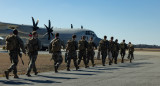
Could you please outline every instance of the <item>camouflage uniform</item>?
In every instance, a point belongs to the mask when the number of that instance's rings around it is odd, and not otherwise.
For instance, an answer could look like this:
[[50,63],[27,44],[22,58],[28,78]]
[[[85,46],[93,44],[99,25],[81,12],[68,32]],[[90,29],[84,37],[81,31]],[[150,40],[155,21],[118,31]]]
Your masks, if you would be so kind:
[[[30,76],[31,69],[33,68],[33,70],[36,76],[38,72],[37,71],[36,65],[35,64],[38,54],[38,50],[42,49],[41,48],[41,43],[39,39],[37,38],[32,38],[28,40],[27,47],[28,54],[30,61],[29,62],[29,66],[27,72],[26,76],[27,75]],[[29,48],[30,47],[32,48]],[[31,49],[33,50],[30,50]]]
[[63,49],[65,47],[63,41],[62,41],[58,38],[56,38],[52,40],[49,45],[49,53],[52,53],[52,58],[54,61],[55,72],[59,72],[57,71],[59,67],[63,60],[61,52],[61,48],[60,49],[52,50],[53,49],[53,45],[52,45],[54,41],[59,40],[60,40],[59,45],[60,43],[60,47],[63,46]]
[[88,42],[87,41],[82,39],[82,40],[79,41],[78,45],[82,44],[81,43],[85,44],[82,46],[84,46],[83,49],[79,49],[83,47],[80,46],[78,46],[79,48],[78,59],[79,57],[78,62],[78,66],[80,63],[83,56],[83,61],[85,65],[85,67],[87,67],[86,56],[86,50],[88,46]]
[[108,53],[109,65],[113,64],[112,63],[113,58],[114,56],[113,49],[114,45],[114,41],[111,41],[110,39],[108,49]]
[[97,48],[96,44],[92,41],[90,41],[88,42],[87,55],[87,66],[89,64],[89,60],[91,60],[92,64],[92,66],[96,65],[94,63],[94,58],[95,52],[94,51],[94,47]]
[[122,60],[121,59],[122,64],[124,61],[124,57],[126,52],[127,46],[127,44],[123,42],[121,43],[120,44],[120,52]]
[[[18,36],[17,35],[13,35],[16,36],[16,39],[17,39],[17,44],[16,44],[17,45],[16,48],[12,50],[9,50],[9,56],[10,56],[10,59],[12,64],[7,71],[5,71],[5,74],[8,75],[10,71],[11,72],[13,70],[13,74],[14,74],[15,78],[18,78],[18,76],[17,76],[17,64],[18,64],[18,55],[20,51],[20,48],[21,48],[23,53],[25,53],[25,48],[24,48],[24,44],[21,38]],[[6,38],[6,41],[7,41],[7,38]],[[8,74],[7,74],[8,73]]]
[[106,59],[108,50],[108,46],[109,44],[108,40],[101,40],[99,43],[99,51],[101,52],[102,58],[102,65],[105,66]]
[[[78,69],[77,58],[77,54],[76,50],[78,49],[78,45],[77,41],[76,41],[72,39],[73,40],[70,40],[67,42],[66,51],[68,55],[67,58],[67,70],[70,71],[69,67],[70,68],[71,59],[73,59],[74,63],[74,65],[76,68],[77,71]],[[72,42],[72,44],[68,44],[71,43]]]
[[130,62],[133,58],[134,60],[134,54],[133,56],[134,49],[134,45],[132,44],[128,44],[128,50],[129,54],[128,55],[128,59],[130,59]]
[[119,52],[119,43],[114,43],[113,50],[113,55],[114,63],[117,64],[117,60]]

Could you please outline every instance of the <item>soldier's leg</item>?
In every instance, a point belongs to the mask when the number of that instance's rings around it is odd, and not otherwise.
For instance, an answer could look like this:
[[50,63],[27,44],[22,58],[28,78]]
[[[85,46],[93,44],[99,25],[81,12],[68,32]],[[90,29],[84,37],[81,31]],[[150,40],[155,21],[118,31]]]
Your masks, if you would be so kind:
[[86,68],[88,67],[86,59],[86,53],[83,53],[83,61],[85,65],[85,69]]
[[87,54],[86,60],[87,66],[89,63],[90,57],[90,53],[88,51]]
[[80,51],[78,54],[78,64],[79,66],[82,58],[82,53]]
[[59,67],[63,61],[63,59],[60,51],[59,53],[58,51],[57,55],[57,59],[58,61],[56,65],[57,65],[57,71]]
[[105,66],[106,59],[106,55],[103,51],[101,54],[102,54],[102,65]]
[[36,62],[37,56],[38,55],[34,55],[33,58],[33,70],[36,76],[38,74],[35,62]]
[[118,53],[115,53],[114,63],[117,64]]
[[57,70],[57,64],[58,60],[57,62],[57,56],[55,52],[54,54],[53,52],[52,57],[54,61],[54,65],[55,73],[59,72]]
[[67,63],[67,71],[70,71],[70,66],[71,60],[71,56],[72,55],[68,54]]
[[93,52],[92,51],[91,58],[92,66],[94,67],[95,66],[94,61],[94,57],[95,53]]
[[112,51],[108,52],[108,55],[109,65],[113,64],[112,63],[112,53],[111,52]]
[[76,68],[77,71],[79,68],[77,62],[77,58],[74,57],[73,59],[74,65]]
[[29,55],[30,61],[29,60],[29,65],[27,70],[27,74],[25,75],[30,76],[31,76],[30,73],[33,66],[33,56],[31,55]]

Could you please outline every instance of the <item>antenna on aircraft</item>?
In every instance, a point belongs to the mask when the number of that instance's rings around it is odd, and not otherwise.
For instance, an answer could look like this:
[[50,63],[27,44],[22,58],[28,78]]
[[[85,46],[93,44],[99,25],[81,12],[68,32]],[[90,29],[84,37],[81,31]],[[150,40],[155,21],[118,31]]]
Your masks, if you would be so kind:
[[71,23],[71,29],[73,29],[73,25]]
[[83,26],[81,24],[81,29],[83,29]]
[[49,22],[48,26],[44,24],[45,28],[46,26],[47,32],[45,35],[48,34],[48,40],[50,40],[50,35],[54,36],[53,35],[53,27],[51,27],[51,21],[49,19]]
[[37,26],[39,22],[39,20],[36,21],[36,23],[33,17],[32,16],[33,27],[33,31],[35,31],[39,29],[39,27]]

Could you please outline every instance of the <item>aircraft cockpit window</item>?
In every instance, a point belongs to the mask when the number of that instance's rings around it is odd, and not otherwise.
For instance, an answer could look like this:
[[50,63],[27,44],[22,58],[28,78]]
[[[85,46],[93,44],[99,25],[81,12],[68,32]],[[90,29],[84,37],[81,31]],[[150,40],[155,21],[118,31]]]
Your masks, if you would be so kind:
[[86,35],[90,35],[95,36],[95,33],[91,31],[86,31]]

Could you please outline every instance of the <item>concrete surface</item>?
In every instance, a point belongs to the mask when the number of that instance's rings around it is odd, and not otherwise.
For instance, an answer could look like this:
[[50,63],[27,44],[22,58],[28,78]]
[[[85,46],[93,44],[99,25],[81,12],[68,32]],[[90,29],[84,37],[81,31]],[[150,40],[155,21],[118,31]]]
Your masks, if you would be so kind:
[[58,73],[51,72],[41,73],[37,76],[29,77],[24,76],[26,75],[21,75],[19,79],[15,79],[12,77],[8,80],[5,79],[5,77],[0,78],[0,86],[16,86],[14,85],[23,86],[28,86],[32,85],[41,86],[160,86],[160,53],[158,52],[136,52],[135,59],[133,62],[133,63],[126,62],[123,64],[119,63],[116,65],[114,64],[110,66],[108,65],[104,66],[104,67],[100,65],[95,67],[86,68],[82,68],[78,71],[75,71],[75,69],[73,69],[70,71],[69,72],[65,70],[61,71]]

